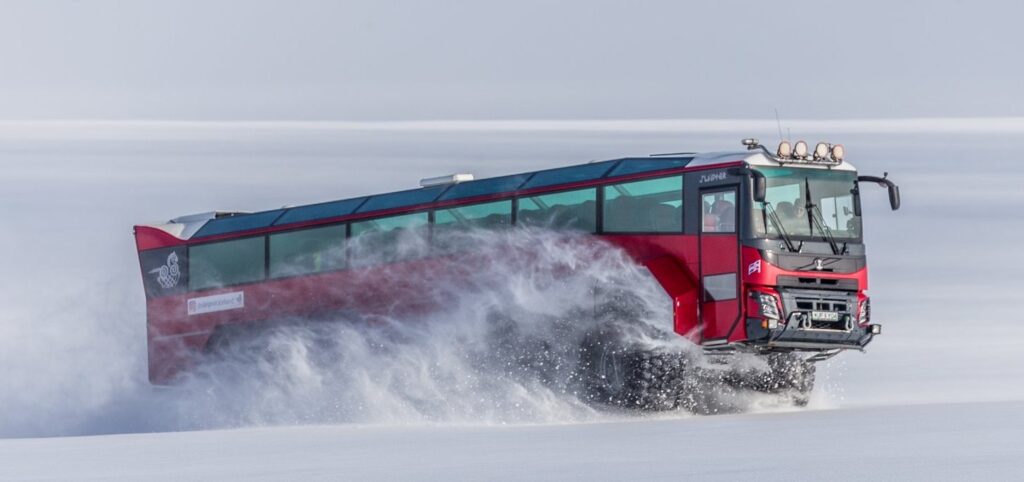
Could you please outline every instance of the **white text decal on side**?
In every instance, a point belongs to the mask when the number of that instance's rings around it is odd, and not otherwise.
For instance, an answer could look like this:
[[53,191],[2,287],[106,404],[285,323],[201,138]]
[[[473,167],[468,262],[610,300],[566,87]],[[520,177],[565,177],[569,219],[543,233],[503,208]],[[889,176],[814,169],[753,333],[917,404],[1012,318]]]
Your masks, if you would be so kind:
[[188,299],[187,304],[188,315],[193,315],[242,308],[244,307],[244,292],[233,292],[228,293],[203,297]]
[[711,182],[721,181],[725,180],[727,175],[725,171],[719,171],[714,173],[706,174],[702,174],[699,181],[700,184]]

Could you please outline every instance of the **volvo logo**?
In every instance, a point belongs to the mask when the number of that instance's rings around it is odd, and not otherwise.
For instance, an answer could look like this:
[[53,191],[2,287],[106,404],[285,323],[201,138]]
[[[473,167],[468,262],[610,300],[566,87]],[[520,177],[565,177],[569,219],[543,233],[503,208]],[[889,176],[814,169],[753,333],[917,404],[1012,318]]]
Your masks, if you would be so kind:
[[824,260],[821,258],[815,258],[813,264],[814,262],[814,269],[820,271],[824,270]]

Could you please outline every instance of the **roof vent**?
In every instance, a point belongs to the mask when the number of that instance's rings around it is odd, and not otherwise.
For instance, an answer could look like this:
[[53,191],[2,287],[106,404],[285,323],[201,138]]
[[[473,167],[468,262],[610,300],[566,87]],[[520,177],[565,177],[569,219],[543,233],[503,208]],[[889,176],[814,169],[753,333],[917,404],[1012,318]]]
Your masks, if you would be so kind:
[[459,173],[450,175],[420,179],[420,186],[424,188],[431,187],[453,184],[474,180],[473,174],[463,173]]

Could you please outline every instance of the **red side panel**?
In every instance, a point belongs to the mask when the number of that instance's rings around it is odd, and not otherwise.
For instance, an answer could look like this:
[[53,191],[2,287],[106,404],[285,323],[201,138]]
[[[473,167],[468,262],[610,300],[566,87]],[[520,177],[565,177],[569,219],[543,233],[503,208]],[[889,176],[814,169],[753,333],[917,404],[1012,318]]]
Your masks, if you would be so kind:
[[134,226],[137,247],[139,251],[181,245],[186,243],[184,241],[160,229],[148,226]]
[[[733,297],[715,300],[705,297],[701,304],[701,317],[704,323],[703,334],[704,341],[724,338],[728,336],[733,327],[739,319],[741,311],[739,300],[739,279],[737,275],[739,262],[738,241],[736,234],[717,234],[705,233],[700,237],[701,279],[702,286],[709,282],[709,276],[719,280],[721,276],[733,275],[732,280]],[[707,287],[701,291],[708,292]]]
[[822,271],[790,271],[771,264],[763,260],[757,248],[743,246],[742,251],[742,276],[747,284],[765,286],[777,286],[779,276],[808,277],[831,279],[855,279],[857,283],[857,290],[862,293],[868,289],[867,267],[856,272],[845,274]]
[[697,284],[692,276],[672,257],[664,256],[647,262],[647,267],[670,295],[673,301],[674,313],[674,328],[675,332],[688,338],[695,342],[699,342]]

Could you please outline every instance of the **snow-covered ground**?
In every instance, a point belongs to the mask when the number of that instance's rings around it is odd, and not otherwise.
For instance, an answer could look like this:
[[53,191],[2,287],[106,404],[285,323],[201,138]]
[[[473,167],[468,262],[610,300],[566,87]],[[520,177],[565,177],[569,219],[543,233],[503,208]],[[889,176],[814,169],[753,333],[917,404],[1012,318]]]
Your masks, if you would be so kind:
[[1008,480],[1021,478],[1023,450],[1018,442],[1024,427],[1023,402],[886,406],[787,413],[705,417],[659,417],[654,419],[573,424],[494,426],[467,425],[397,426],[332,425],[15,440],[0,440],[1,479],[20,480],[376,480],[818,480]]
[[422,177],[464,171],[486,176],[627,155],[734,149],[741,137],[776,138],[774,123],[730,121],[386,124],[248,123],[0,123],[0,203],[4,217],[0,300],[0,438],[0,479],[164,479],[429,478],[547,479],[808,478],[953,479],[1014,478],[1024,472],[1024,450],[1014,443],[1024,427],[1024,328],[1017,318],[1022,277],[1014,255],[1022,229],[1024,167],[1016,147],[1024,137],[1021,119],[953,120],[792,123],[794,137],[845,143],[851,161],[868,175],[887,171],[902,186],[904,209],[889,213],[882,190],[865,189],[865,205],[873,315],[885,332],[864,354],[850,353],[819,368],[819,389],[808,410],[763,407],[746,414],[698,418],[683,413],[643,417],[595,413],[552,394],[528,391],[520,399],[528,406],[488,412],[458,405],[355,417],[332,406],[332,390],[267,399],[253,390],[225,403],[213,392],[152,390],[145,382],[143,299],[130,226],[214,208],[255,210],[411,187]]

